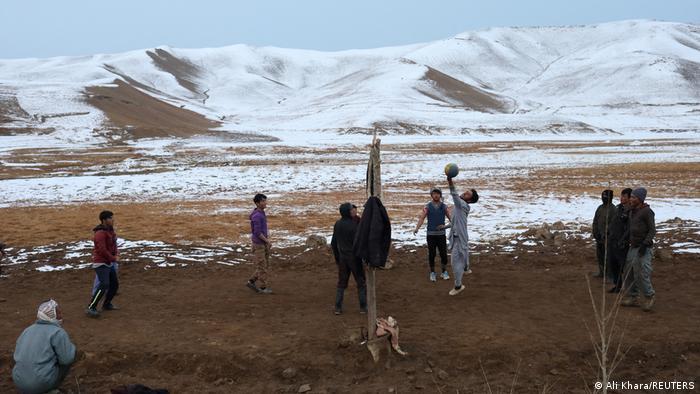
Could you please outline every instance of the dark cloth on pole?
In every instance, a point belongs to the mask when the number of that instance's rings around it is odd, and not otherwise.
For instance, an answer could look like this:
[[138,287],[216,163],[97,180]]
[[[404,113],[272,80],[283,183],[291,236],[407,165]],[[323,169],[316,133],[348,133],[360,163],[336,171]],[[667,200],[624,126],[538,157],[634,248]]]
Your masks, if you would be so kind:
[[361,219],[354,242],[353,249],[355,256],[360,258],[371,267],[384,267],[387,260],[391,242],[391,227],[389,218],[386,209],[379,198],[372,196],[366,201]]

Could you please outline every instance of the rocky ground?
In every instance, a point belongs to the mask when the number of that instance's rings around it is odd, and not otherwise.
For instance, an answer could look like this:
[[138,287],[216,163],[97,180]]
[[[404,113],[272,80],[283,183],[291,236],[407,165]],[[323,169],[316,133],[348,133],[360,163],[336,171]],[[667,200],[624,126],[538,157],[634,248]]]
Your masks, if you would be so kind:
[[[587,392],[596,381],[594,348],[589,335],[594,323],[587,278],[595,268],[593,246],[583,237],[562,235],[568,232],[558,225],[534,229],[508,241],[475,245],[472,257],[474,273],[467,278],[468,290],[453,298],[447,295],[452,281],[428,282],[425,247],[402,247],[391,252],[394,269],[378,272],[378,314],[394,316],[401,325],[401,346],[409,356],[391,355],[390,364],[373,364],[366,348],[360,345],[367,316],[359,314],[354,285],[348,291],[344,315],[332,315],[336,271],[329,248],[292,247],[274,250],[271,296],[254,294],[243,285],[252,268],[246,250],[241,247],[217,258],[220,262],[173,264],[159,269],[138,246],[125,252],[120,292],[115,301],[122,308],[94,320],[84,317],[93,272],[85,268],[41,273],[32,269],[53,256],[63,257],[66,250],[48,251],[39,259],[5,267],[0,287],[0,392],[12,391],[10,373],[14,343],[21,330],[32,322],[38,302],[51,296],[64,307],[65,327],[80,350],[80,357],[61,389],[68,393],[103,392],[123,384],[140,383],[179,392],[302,392],[307,384],[312,392]],[[626,354],[613,376],[617,381],[697,380],[700,367],[700,347],[696,317],[700,313],[697,254],[672,253],[662,246],[698,240],[697,223],[681,222],[667,224],[674,231],[662,231],[655,259],[654,282],[659,296],[656,308],[648,314],[637,308],[621,309],[617,327],[625,334],[622,343]],[[598,279],[589,282],[595,301],[614,305],[615,298]],[[183,255],[198,246],[180,246]]]

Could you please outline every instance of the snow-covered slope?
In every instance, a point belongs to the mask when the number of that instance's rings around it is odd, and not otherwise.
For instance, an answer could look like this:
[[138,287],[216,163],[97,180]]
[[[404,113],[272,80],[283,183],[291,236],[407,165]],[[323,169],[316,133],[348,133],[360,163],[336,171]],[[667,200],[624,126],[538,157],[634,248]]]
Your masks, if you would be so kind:
[[[700,120],[700,26],[652,21],[624,21],[590,26],[539,28],[499,28],[465,33],[437,42],[389,48],[327,52],[238,45],[211,49],[177,49],[166,47],[118,54],[44,59],[0,60],[0,134],[39,129],[65,140],[93,140],[108,125],[129,129],[118,121],[111,111],[123,111],[123,107],[96,104],[86,89],[97,85],[118,88],[115,79],[184,111],[189,110],[220,122],[222,130],[271,134],[283,130],[352,132],[378,129],[389,132],[451,133],[548,132],[626,132],[640,130],[697,131]],[[133,112],[143,111],[147,105],[137,101]]]

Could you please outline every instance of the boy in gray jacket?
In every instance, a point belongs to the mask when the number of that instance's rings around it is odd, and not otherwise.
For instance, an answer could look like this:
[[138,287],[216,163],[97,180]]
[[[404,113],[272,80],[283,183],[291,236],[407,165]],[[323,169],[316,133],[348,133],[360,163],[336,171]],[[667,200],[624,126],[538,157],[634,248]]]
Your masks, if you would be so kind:
[[49,300],[44,302],[39,306],[37,314],[38,320],[32,325],[24,330],[17,341],[14,355],[15,365],[12,372],[12,377],[15,385],[20,393],[25,394],[44,393],[58,388],[68,373],[71,366],[75,360],[76,350],[67,333],[61,326],[62,322],[62,314],[56,301]]

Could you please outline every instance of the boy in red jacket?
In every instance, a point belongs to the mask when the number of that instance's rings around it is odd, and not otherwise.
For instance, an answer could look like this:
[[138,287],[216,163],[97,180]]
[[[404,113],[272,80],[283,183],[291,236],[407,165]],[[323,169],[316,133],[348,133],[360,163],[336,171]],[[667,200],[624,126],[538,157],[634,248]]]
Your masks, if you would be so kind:
[[102,211],[99,216],[101,223],[93,229],[94,233],[94,239],[93,262],[92,266],[95,270],[97,276],[99,280],[99,285],[93,296],[86,312],[89,317],[98,317],[99,313],[96,308],[104,295],[105,298],[102,310],[113,310],[117,309],[112,303],[112,299],[116,295],[119,285],[118,278],[115,270],[112,269],[112,264],[118,262],[119,256],[117,248],[117,238],[114,228],[114,220],[112,211]]

